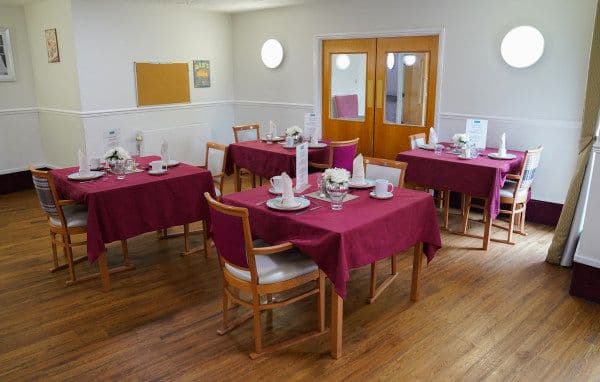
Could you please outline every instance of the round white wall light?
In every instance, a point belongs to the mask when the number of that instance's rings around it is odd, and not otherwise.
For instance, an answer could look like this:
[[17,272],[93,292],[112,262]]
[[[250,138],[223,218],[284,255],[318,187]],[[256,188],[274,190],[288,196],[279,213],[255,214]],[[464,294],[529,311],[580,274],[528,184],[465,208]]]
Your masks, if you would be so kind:
[[517,68],[526,68],[536,63],[542,55],[544,50],[544,40],[543,36],[539,30],[531,26],[519,26],[509,31],[504,37],[501,44],[501,55],[505,62],[512,67]]
[[350,65],[350,59],[348,55],[346,54],[341,54],[337,56],[336,61],[335,63],[337,68],[341,70],[346,70]]
[[416,56],[411,54],[409,55],[407,55],[403,56],[403,63],[407,66],[411,66],[415,64],[416,60]]
[[388,53],[387,56],[387,68],[390,70],[394,68],[395,62],[395,57],[394,53]]
[[263,44],[261,51],[261,57],[263,62],[266,67],[271,69],[276,68],[281,64],[283,57],[283,48],[281,44],[278,40],[274,39],[267,39]]

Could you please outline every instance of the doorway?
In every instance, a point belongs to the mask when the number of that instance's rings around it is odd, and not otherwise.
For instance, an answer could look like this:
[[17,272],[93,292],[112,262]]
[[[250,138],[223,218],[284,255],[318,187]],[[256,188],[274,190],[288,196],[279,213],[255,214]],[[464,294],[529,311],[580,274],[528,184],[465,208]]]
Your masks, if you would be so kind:
[[360,137],[359,151],[362,155],[394,159],[397,153],[410,148],[408,136],[417,133],[428,133],[429,127],[434,126],[438,49],[438,35],[426,36],[352,39],[322,40],[322,114],[323,138],[331,140],[343,140]]

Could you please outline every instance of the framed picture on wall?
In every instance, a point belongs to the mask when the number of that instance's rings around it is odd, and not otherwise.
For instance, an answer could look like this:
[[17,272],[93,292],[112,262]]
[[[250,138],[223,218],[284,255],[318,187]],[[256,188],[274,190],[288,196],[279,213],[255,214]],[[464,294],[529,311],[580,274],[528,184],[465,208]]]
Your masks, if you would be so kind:
[[10,34],[9,29],[5,27],[0,27],[0,81],[15,81],[16,79],[11,45]]
[[210,87],[210,64],[209,60],[194,60],[193,63],[194,87],[197,88],[203,88]]
[[48,62],[51,63],[55,63],[60,62],[59,48],[58,46],[57,33],[55,28],[45,30],[46,48],[47,46]]

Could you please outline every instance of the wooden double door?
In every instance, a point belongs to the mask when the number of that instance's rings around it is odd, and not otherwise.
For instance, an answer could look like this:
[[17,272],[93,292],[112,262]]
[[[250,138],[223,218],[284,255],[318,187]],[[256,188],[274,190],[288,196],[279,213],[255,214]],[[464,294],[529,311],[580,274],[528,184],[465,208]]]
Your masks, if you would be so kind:
[[438,35],[384,38],[323,40],[322,50],[322,114],[323,138],[331,140],[344,140],[360,137],[359,151],[362,155],[394,159],[397,153],[410,148],[408,136],[417,133],[428,134],[429,128],[434,126],[438,48]]

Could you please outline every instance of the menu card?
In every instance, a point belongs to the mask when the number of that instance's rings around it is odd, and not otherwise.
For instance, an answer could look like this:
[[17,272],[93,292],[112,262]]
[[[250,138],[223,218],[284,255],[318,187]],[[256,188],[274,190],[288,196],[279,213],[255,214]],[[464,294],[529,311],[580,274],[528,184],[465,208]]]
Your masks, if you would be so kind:
[[309,187],[308,180],[308,144],[309,143],[305,142],[301,144],[296,146],[296,192],[301,192]]
[[316,133],[317,129],[317,117],[315,113],[305,113],[304,118],[304,136],[309,137],[309,136],[314,137]]
[[488,122],[487,120],[473,119],[467,119],[466,124],[466,133],[477,148],[484,149],[486,148],[487,132],[487,126]]

